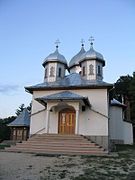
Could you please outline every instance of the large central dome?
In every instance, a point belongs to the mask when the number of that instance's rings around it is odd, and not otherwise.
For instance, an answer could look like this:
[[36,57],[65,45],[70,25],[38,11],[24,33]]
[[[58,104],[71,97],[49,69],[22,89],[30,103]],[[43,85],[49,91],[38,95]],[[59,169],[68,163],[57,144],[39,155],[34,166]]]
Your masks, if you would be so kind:
[[56,49],[54,53],[52,53],[45,58],[43,64],[42,64],[45,68],[46,63],[51,62],[59,62],[66,65],[67,67],[67,62],[64,56],[59,53],[58,48],[56,45]]

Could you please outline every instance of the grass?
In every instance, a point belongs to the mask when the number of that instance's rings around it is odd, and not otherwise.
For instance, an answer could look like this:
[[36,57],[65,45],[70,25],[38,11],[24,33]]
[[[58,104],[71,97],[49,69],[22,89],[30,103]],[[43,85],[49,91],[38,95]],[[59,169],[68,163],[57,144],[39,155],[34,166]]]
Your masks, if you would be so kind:
[[5,149],[5,147],[10,147],[10,145],[2,144],[0,144],[0,149]]
[[[119,145],[115,147],[118,154],[118,156],[106,156],[102,157],[96,156],[67,156],[65,159],[61,157],[62,158],[58,157],[57,162],[53,167],[50,167],[49,172],[47,169],[44,173],[44,174],[48,174],[48,180],[55,179],[60,180],[58,179],[81,180],[128,180],[134,180],[135,178],[135,145],[132,146],[128,145]],[[44,176],[44,179],[47,179],[47,176]]]

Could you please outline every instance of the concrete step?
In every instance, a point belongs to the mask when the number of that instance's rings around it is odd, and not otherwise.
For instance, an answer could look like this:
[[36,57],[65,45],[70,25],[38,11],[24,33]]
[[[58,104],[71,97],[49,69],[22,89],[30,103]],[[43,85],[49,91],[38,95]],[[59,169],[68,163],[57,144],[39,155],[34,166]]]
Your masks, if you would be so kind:
[[56,149],[52,150],[53,149],[49,150],[49,149],[45,151],[41,149],[26,149],[28,150],[24,149],[20,150],[21,149],[11,149],[10,151],[8,150],[6,151],[13,152],[23,152],[30,153],[34,153],[38,154],[36,153],[47,154],[53,154],[57,155],[55,154],[60,155],[65,154],[69,155],[67,154],[72,155],[107,155],[108,152],[106,151],[100,151],[94,150],[88,151],[84,150],[82,151],[74,150],[70,151],[64,150],[54,150]]
[[72,135],[63,135],[49,134],[45,134],[41,135],[38,135],[31,138],[27,141],[25,141],[21,143],[17,143],[16,146],[13,146],[9,148],[6,148],[6,151],[13,152],[29,152],[33,153],[56,154],[88,154],[105,154],[105,153],[104,149],[94,143],[93,143],[82,136]]
[[93,149],[102,150],[104,149],[96,146],[91,147],[93,146],[66,146],[68,145],[62,146],[63,145],[56,146],[50,145],[52,146],[44,146],[40,145],[42,146],[29,145],[25,145],[21,144],[23,145],[19,145],[14,148],[18,148],[22,149],[20,148],[24,149],[23,148],[27,149],[31,148],[42,149],[49,149],[47,148],[51,149],[55,149],[53,148],[58,149],[68,149],[66,150],[71,149],[79,149],[81,150],[86,149],[84,150],[89,149],[87,150]]
[[44,147],[49,146],[62,146],[75,147],[73,146],[78,147],[101,147],[99,146],[94,143],[72,143],[58,142],[60,143],[56,142],[58,143],[54,142],[55,143],[49,142],[45,142],[41,143],[43,142],[39,142],[33,143],[34,142],[31,142],[27,143],[18,143],[17,146],[28,146],[32,145],[37,146],[46,146]]

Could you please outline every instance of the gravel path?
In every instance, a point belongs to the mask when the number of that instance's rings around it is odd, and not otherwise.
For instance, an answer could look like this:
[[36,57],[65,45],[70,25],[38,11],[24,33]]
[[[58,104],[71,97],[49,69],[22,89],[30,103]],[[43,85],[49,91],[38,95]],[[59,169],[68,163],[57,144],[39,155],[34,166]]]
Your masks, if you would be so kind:
[[77,166],[82,160],[80,157],[76,156],[77,157],[64,156],[54,157],[40,156],[36,156],[32,154],[21,153],[1,152],[0,153],[0,180],[52,180],[65,179],[69,180],[70,177],[77,176],[82,173],[82,172],[81,168]]

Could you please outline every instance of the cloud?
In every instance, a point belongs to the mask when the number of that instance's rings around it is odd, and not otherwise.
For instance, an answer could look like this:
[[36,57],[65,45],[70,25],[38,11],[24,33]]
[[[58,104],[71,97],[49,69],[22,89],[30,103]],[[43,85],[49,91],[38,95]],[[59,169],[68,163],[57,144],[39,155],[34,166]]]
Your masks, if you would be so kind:
[[18,85],[0,85],[0,93],[5,94],[12,92],[17,91],[19,87]]

